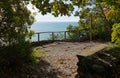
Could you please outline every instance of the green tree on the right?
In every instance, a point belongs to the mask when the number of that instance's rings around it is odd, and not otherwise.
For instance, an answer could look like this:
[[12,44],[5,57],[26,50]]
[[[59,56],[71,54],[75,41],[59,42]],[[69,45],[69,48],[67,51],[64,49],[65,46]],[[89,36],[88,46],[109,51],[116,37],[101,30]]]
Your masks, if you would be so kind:
[[[79,30],[84,29],[89,29],[85,31],[89,31],[90,25],[90,18],[89,16],[92,12],[92,27],[93,39],[98,39],[108,41],[112,40],[111,39],[112,27],[115,23],[119,23],[120,21],[120,11],[119,6],[120,8],[120,4],[119,0],[113,1],[115,0],[95,0],[97,1],[93,0],[82,0],[83,4],[82,2],[82,5],[75,4],[79,7],[77,8],[81,8],[82,9],[75,12],[75,16],[79,16],[80,19],[78,24],[80,25],[76,26],[80,28],[78,28]],[[73,29],[74,30],[76,30],[74,26]]]

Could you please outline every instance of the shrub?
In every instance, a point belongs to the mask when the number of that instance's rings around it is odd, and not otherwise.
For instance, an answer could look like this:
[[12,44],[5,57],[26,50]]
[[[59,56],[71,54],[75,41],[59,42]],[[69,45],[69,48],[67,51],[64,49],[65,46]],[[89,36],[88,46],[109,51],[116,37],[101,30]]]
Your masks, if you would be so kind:
[[113,30],[112,35],[112,40],[111,38],[112,42],[114,42],[116,44],[120,45],[120,23],[116,23],[115,25],[114,23],[112,30]]
[[[72,39],[76,38],[77,39],[81,37],[89,37],[88,33],[89,35],[89,30],[86,28],[82,29],[78,26],[74,26],[71,25],[67,26],[67,30],[72,32],[68,32],[68,38]],[[74,33],[74,31],[75,31],[75,32]]]
[[[50,38],[47,40],[52,40],[52,39],[56,40],[60,40],[64,39],[64,34],[59,32],[60,33],[55,33],[54,36],[51,34],[50,33]],[[54,38],[53,39],[53,37],[54,37]]]
[[9,67],[7,66],[13,67],[20,66],[24,64],[25,63],[27,63],[33,61],[32,50],[32,49],[29,42],[25,42],[24,40],[24,42],[17,44],[12,45],[0,48],[0,63],[1,67],[5,66]]
[[98,40],[106,41],[110,41],[111,39],[111,32],[106,29],[107,28],[100,26],[102,27],[97,28],[93,28],[92,32],[93,34],[93,39]]

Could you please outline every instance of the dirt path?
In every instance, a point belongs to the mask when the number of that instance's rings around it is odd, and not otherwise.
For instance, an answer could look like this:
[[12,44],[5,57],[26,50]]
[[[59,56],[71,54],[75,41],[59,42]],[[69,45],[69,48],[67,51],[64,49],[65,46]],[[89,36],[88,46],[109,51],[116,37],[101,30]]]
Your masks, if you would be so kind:
[[[46,52],[46,55],[43,57],[41,58],[47,61],[49,63],[50,63],[51,66],[50,66],[49,70],[55,70],[57,73],[57,78],[75,78],[75,76],[77,73],[77,66],[76,64],[78,60],[77,59],[76,55],[79,55],[77,54],[85,56],[93,54],[98,51],[106,47],[107,45],[106,43],[92,42],[79,42],[81,43],[76,42],[72,43],[73,42],[56,42],[46,45],[41,46],[37,47],[39,48],[44,52]],[[45,77],[46,78],[52,78],[50,77]],[[43,77],[41,77],[41,78],[45,78]]]

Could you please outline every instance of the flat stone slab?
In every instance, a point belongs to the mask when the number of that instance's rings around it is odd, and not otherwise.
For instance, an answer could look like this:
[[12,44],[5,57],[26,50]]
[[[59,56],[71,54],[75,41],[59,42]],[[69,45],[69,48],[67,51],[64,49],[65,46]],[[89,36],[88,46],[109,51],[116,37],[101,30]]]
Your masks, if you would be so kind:
[[92,55],[101,50],[108,46],[107,44],[101,44],[97,45],[93,46],[95,47],[91,47],[86,49],[81,52],[80,53],[79,55],[83,56],[87,56]]

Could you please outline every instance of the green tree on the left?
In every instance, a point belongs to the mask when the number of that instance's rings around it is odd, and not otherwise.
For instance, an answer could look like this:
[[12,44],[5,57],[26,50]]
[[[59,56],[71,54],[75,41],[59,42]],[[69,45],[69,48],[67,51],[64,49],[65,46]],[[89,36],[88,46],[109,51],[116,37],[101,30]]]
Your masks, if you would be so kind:
[[26,37],[28,37],[29,34],[30,36],[30,31],[27,29],[31,27],[29,26],[34,22],[34,18],[31,12],[28,10],[26,4],[27,6],[28,2],[21,0],[0,0],[0,64],[4,65],[8,65],[23,64],[21,63],[29,61],[31,60],[31,56],[32,50],[29,42]]

